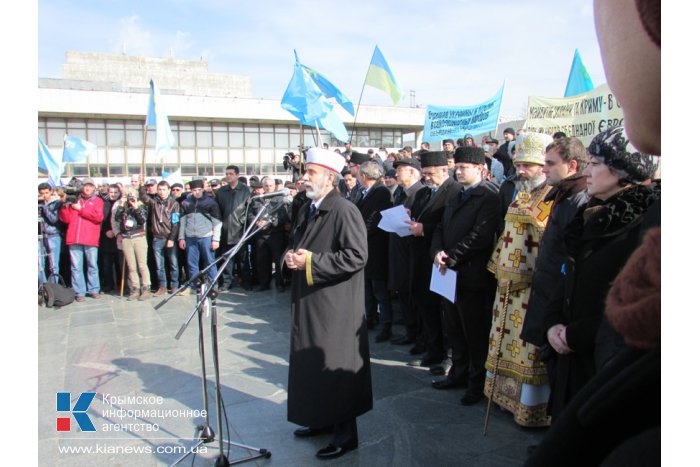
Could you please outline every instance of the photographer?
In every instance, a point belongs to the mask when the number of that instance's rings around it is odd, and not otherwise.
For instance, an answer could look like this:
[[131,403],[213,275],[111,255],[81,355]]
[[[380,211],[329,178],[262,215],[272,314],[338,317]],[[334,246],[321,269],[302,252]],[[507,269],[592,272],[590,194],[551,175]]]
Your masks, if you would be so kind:
[[121,239],[122,250],[128,269],[129,288],[131,292],[127,299],[129,301],[137,299],[141,301],[151,297],[150,286],[150,275],[147,262],[147,245],[145,227],[147,219],[147,208],[137,197],[137,192],[132,188],[127,188],[126,193],[126,199],[119,204],[115,211],[113,228]]
[[[67,197],[60,211],[59,220],[68,225],[66,236],[66,244],[69,250],[71,261],[71,284],[76,293],[76,302],[84,301],[86,292],[92,298],[99,299],[100,284],[97,263],[98,249],[101,223],[104,217],[104,204],[101,198],[96,195],[96,187],[92,178],[84,178],[82,185],[80,195],[73,201]],[[83,260],[87,260],[87,288],[83,265]]]
[[[58,283],[59,265],[61,246],[61,232],[59,229],[59,212],[63,204],[53,192],[51,186],[47,183],[41,183],[38,187],[39,196],[38,205],[39,241],[40,241],[39,250],[41,252],[45,252],[49,258],[50,278],[53,283]],[[40,283],[46,283],[47,281],[44,271],[45,257],[40,253]]]
[[284,154],[283,163],[285,170],[290,171],[291,169],[292,177],[292,181],[295,182],[301,177],[301,159],[299,155],[292,152]]

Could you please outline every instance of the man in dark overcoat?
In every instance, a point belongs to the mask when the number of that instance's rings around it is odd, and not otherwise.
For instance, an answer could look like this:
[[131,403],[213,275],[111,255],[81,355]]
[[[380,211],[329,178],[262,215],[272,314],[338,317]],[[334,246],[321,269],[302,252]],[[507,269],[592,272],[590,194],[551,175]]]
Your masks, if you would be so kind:
[[368,258],[367,234],[364,222],[357,207],[343,198],[336,189],[344,161],[336,152],[311,147],[307,152],[306,171],[303,178],[309,200],[300,209],[292,231],[290,248],[284,255],[284,264],[292,270],[292,308],[288,395],[288,421],[304,426],[294,432],[299,437],[312,436],[332,429],[334,435],[330,444],[317,452],[317,457],[324,459],[338,457],[358,447],[356,417],[370,410],[373,405],[368,341],[364,305],[364,268]]
[[369,257],[364,271],[365,279],[365,306],[367,321],[376,320],[378,305],[380,310],[381,331],[375,338],[375,342],[382,342],[391,338],[392,334],[393,310],[391,300],[387,286],[388,264],[388,232],[377,227],[382,217],[381,212],[392,207],[391,194],[389,190],[380,180],[383,174],[383,166],[373,161],[362,163],[359,175],[361,184],[363,188],[361,198],[357,204],[367,229],[368,249]]
[[482,170],[485,163],[485,155],[481,147],[459,147],[455,156],[456,168],[455,172],[462,191],[452,198],[445,210],[443,217],[432,238],[431,251],[435,264],[442,270],[449,268],[457,272],[457,287],[455,304],[443,298],[447,333],[452,350],[453,365],[445,379],[433,382],[433,387],[440,389],[464,386],[468,389],[461,400],[465,406],[481,401],[486,373],[484,366],[488,352],[488,342],[491,323],[491,308],[495,297],[496,281],[492,273],[486,268],[495,244],[497,230],[500,223],[499,199],[497,194],[483,179]]
[[[411,266],[410,286],[411,300],[418,308],[422,327],[424,331],[427,353],[420,361],[412,362],[421,366],[435,366],[441,364],[446,356],[446,345],[443,338],[443,329],[441,315],[441,297],[430,290],[430,280],[433,267],[433,257],[430,253],[430,247],[434,231],[441,219],[446,205],[461,190],[461,186],[448,174],[448,154],[443,151],[424,152],[421,159],[421,169],[428,190],[423,190],[416,198],[412,211],[413,220],[410,226],[411,231],[409,255]],[[435,368],[432,372],[439,372],[443,368]]]

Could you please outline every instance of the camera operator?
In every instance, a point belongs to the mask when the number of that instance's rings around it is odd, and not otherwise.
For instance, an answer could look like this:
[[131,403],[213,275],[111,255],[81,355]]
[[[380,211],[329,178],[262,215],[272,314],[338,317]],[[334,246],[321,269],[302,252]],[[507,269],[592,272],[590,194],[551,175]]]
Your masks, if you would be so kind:
[[[85,178],[82,183],[80,196],[72,203],[67,197],[60,211],[59,220],[67,224],[66,243],[69,250],[71,262],[71,284],[76,293],[76,302],[84,301],[86,292],[91,297],[98,300],[100,288],[97,260],[101,223],[104,217],[104,204],[101,198],[96,195],[96,187],[92,178]],[[87,263],[87,288],[83,265],[84,259]]]
[[126,199],[119,203],[115,211],[113,227],[121,241],[122,250],[128,269],[128,274],[130,293],[127,300],[131,301],[137,299],[141,301],[151,297],[150,287],[151,283],[147,260],[147,245],[145,227],[147,220],[147,207],[137,198],[137,192],[132,188],[127,188],[126,193]]
[[42,253],[45,252],[49,259],[50,276],[52,283],[58,283],[59,265],[61,246],[61,232],[59,228],[59,212],[63,204],[53,192],[51,186],[47,183],[40,183],[38,187],[39,196],[38,205],[39,239],[40,243],[39,247],[40,255],[39,259],[40,263],[40,281],[42,284],[48,282],[44,272],[45,258]]
[[291,169],[292,177],[292,181],[295,182],[301,177],[301,159],[300,155],[289,152],[284,155],[283,159],[283,163],[285,170],[290,171]]

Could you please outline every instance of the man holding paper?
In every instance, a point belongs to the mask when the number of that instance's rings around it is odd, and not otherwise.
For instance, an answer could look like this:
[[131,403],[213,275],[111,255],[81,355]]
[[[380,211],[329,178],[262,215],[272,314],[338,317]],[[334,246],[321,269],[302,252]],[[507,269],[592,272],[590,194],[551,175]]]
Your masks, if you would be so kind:
[[486,373],[484,365],[488,354],[488,341],[491,322],[491,311],[496,289],[496,282],[492,273],[486,269],[495,243],[497,230],[500,222],[499,197],[485,182],[482,176],[485,159],[483,149],[476,147],[459,147],[455,154],[455,175],[463,190],[446,206],[441,222],[436,229],[430,246],[435,264],[443,271],[447,268],[457,271],[457,290],[455,304],[443,299],[449,341],[452,348],[453,365],[445,379],[433,382],[433,386],[439,389],[466,386],[466,392],[460,401],[466,406],[481,401]]

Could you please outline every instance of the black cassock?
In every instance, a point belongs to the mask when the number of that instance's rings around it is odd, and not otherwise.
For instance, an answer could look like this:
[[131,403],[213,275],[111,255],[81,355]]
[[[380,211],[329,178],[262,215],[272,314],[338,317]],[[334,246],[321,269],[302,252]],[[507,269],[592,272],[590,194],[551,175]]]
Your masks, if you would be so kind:
[[364,222],[357,207],[343,198],[334,190],[325,197],[314,216],[309,218],[309,201],[300,208],[292,232],[290,248],[295,251],[300,248],[310,251],[305,270],[292,272],[292,290],[291,344],[288,387],[288,420],[301,426],[322,427],[350,420],[370,410],[373,405],[368,341],[364,305],[364,267],[368,258],[367,235]]

